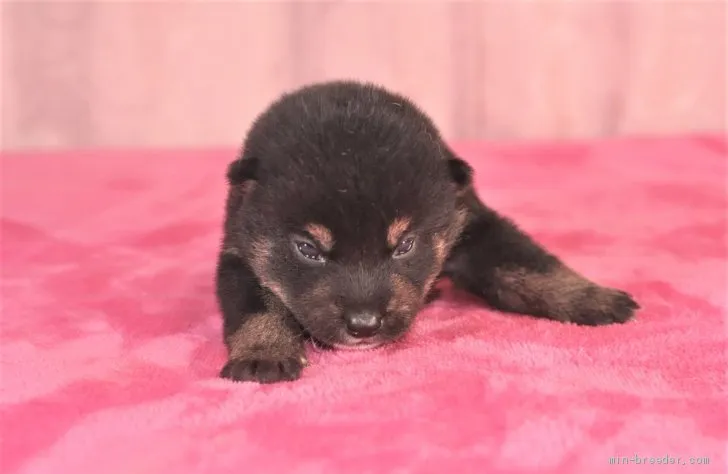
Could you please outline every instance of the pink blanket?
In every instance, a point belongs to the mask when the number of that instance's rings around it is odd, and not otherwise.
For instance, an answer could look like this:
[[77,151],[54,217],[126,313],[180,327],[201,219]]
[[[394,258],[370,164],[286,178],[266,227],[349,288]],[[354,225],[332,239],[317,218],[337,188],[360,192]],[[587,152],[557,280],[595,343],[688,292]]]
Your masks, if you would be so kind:
[[225,356],[212,282],[225,188],[224,167],[236,151],[85,152],[54,154],[7,154],[2,157],[2,308],[0,418],[2,425],[0,460],[3,474],[310,473],[709,473],[726,472],[726,284],[727,142],[721,137],[697,136],[671,139],[528,145],[462,144],[455,148],[476,167],[478,190],[486,202],[510,216],[579,271],[596,280],[632,292],[644,309],[627,325],[588,328],[496,313],[446,286],[443,297],[422,312],[411,335],[402,343],[366,353],[310,352],[311,365],[299,382],[277,385],[235,384],[216,378]]

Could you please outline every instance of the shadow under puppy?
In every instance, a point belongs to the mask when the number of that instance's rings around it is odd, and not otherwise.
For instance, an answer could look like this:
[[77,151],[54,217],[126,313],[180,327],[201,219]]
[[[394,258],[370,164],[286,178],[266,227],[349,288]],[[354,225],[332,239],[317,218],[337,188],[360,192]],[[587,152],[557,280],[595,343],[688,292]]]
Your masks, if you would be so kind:
[[229,360],[220,373],[225,378],[267,383],[298,379],[305,364],[304,338],[338,349],[368,349],[396,340],[405,334],[439,276],[450,278],[455,285],[480,297],[486,304],[498,310],[587,325],[622,323],[631,318],[638,305],[627,293],[595,284],[571,269],[479,199],[471,186],[472,169],[446,146],[431,120],[406,98],[373,85],[350,82],[331,82],[307,86],[282,96],[258,117],[248,134],[241,155],[226,171],[229,184],[223,242],[217,266],[216,284]]

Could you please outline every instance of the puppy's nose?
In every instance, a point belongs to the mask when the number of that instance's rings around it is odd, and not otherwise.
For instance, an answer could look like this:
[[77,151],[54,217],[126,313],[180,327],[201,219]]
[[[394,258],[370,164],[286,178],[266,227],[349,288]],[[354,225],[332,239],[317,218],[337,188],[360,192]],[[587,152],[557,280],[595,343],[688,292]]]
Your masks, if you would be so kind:
[[345,320],[348,332],[353,336],[359,338],[365,338],[374,336],[377,333],[381,326],[381,317],[378,313],[372,312],[358,312],[354,313],[346,314]]

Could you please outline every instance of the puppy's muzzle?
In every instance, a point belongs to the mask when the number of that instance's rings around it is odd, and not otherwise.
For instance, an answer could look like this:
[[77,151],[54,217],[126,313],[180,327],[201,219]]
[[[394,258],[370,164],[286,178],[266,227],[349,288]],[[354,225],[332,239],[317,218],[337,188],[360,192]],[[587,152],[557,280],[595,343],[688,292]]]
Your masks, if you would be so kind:
[[346,314],[344,319],[346,324],[347,332],[353,337],[361,339],[369,338],[375,336],[379,331],[382,325],[382,316],[376,312],[366,311],[364,312],[355,312]]

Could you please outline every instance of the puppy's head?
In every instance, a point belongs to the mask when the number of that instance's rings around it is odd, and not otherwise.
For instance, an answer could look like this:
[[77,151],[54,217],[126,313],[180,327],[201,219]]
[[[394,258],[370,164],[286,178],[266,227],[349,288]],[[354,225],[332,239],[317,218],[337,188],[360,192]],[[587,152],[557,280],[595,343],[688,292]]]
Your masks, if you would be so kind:
[[245,236],[241,245],[262,285],[278,296],[308,333],[319,342],[339,348],[358,349],[374,347],[397,339],[405,334],[421,307],[464,223],[465,213],[458,205],[458,195],[470,182],[471,170],[467,164],[452,155],[433,133],[422,133],[422,127],[406,128],[364,131],[354,138],[345,130],[327,129],[325,136],[312,131],[298,140],[273,140],[272,132],[266,138],[276,146],[249,146],[267,156],[248,157],[231,167],[228,175],[233,186],[248,180],[256,181],[239,216]]

